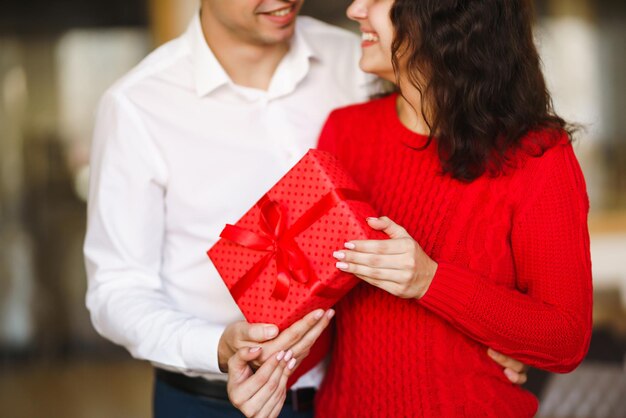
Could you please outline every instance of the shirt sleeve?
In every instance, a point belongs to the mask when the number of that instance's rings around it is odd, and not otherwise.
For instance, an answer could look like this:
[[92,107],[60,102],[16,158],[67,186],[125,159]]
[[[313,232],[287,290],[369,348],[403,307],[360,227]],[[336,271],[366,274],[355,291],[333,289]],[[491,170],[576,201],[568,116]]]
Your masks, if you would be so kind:
[[545,161],[542,177],[530,187],[537,192],[531,191],[515,216],[510,238],[516,271],[516,290],[497,285],[493,281],[463,267],[445,262],[440,263],[431,286],[419,303],[442,317],[466,334],[487,346],[532,366],[555,372],[567,372],[573,370],[582,360],[587,352],[591,334],[592,321],[591,317],[592,303],[591,267],[587,221],[589,205],[582,173],[570,145],[558,147],[542,157]]
[[92,148],[87,232],[84,247],[88,281],[86,301],[95,329],[104,337],[127,348],[134,357],[151,361],[188,374],[219,373],[217,347],[224,327],[193,316],[176,307],[164,292],[160,273],[165,226],[165,196],[168,173],[165,159],[158,148],[151,140],[133,104],[125,97],[109,92],[102,99],[98,113]]

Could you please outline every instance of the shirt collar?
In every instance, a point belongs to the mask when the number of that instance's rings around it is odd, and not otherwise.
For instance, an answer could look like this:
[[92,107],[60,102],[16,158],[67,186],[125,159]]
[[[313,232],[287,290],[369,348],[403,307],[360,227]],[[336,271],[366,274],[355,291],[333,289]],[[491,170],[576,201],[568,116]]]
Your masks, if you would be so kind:
[[[187,30],[186,35],[190,41],[192,61],[196,93],[200,96],[208,95],[221,86],[234,84],[215,56],[206,42],[201,26],[200,13],[196,13]],[[296,30],[292,39],[290,49],[279,65],[273,77],[267,93],[270,98],[288,94],[294,90],[299,82],[305,78],[310,68],[310,59],[319,59],[320,54],[315,51],[307,40],[299,22],[296,22]]]
[[268,89],[268,93],[269,99],[287,95],[293,92],[297,86],[307,75],[310,69],[311,63],[311,59],[318,59],[319,57],[309,43],[302,28],[301,21],[297,21],[294,35],[292,39],[289,51],[282,60],[276,70]]
[[207,44],[201,27],[200,12],[196,13],[189,26],[186,35],[190,41],[191,55],[195,82],[195,86],[198,96],[203,96],[210,93],[219,87],[230,82],[229,77]]

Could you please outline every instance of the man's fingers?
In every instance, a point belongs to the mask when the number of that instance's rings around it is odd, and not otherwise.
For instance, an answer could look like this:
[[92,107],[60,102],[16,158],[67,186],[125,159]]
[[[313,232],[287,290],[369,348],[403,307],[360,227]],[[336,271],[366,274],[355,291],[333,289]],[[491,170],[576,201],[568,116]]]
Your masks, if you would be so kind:
[[528,366],[512,358],[502,354],[492,349],[488,349],[488,355],[497,363],[504,368],[504,373],[511,383],[519,385],[526,383]]
[[279,333],[278,326],[271,324],[252,324],[244,323],[245,325],[241,328],[241,332],[240,336],[241,340],[245,341],[260,342],[264,342],[272,339],[276,337]]
[[511,369],[505,367],[504,372],[504,373],[509,380],[510,381],[515,384],[520,385],[526,383],[527,379],[527,375],[524,373],[519,373]]
[[518,361],[512,358],[498,352],[492,349],[488,349],[488,355],[497,363],[504,368],[508,368],[517,373],[522,373],[525,369],[524,363]]

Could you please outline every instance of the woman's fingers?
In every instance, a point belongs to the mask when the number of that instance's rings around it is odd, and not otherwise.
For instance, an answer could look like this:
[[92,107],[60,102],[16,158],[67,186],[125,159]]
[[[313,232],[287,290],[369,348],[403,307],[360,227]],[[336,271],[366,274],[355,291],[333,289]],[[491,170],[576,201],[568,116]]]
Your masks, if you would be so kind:
[[243,367],[243,362],[250,357],[249,350],[244,348],[239,350],[229,361],[229,368],[227,389],[231,402],[239,409],[245,413],[242,409],[245,404],[265,385],[272,375],[275,369],[279,366],[285,355],[284,350],[272,356],[254,373],[247,363]]
[[402,237],[404,238],[381,240],[353,240],[345,243],[344,246],[347,250],[352,250],[365,253],[378,254],[401,254],[410,251],[412,244],[412,239],[409,237]]
[[303,354],[308,352],[313,345],[320,336],[324,330],[329,325],[331,320],[335,313],[335,310],[330,309],[325,313],[323,318],[300,339],[295,345],[291,347],[291,351],[293,351],[294,355],[297,356],[298,361],[302,361],[305,356]]
[[246,348],[238,350],[229,362],[229,377],[227,386],[229,398],[234,406],[240,410],[246,417],[271,417],[278,416],[285,398],[287,380],[295,368],[296,361],[291,350],[286,352],[282,351],[272,356],[254,373],[248,363],[260,355],[260,347],[251,349]]
[[[267,380],[260,380],[256,383],[262,383],[254,395],[244,402],[240,409],[245,416],[263,417],[267,417],[274,407],[274,403],[270,402],[270,400],[277,390],[281,390],[280,385],[282,375],[287,364],[284,358],[288,356],[291,357],[291,352],[287,352],[276,367],[272,371]],[[265,410],[265,414],[261,412]]]
[[433,280],[438,267],[437,263],[428,256],[417,242],[403,228],[384,216],[383,218],[367,219],[372,228],[375,223],[390,235],[391,239],[387,240],[360,240],[350,241],[344,244],[346,249],[336,251],[332,254],[338,261],[335,266],[344,272],[351,273],[372,285],[401,298],[420,298],[424,296]]
[[406,270],[402,270],[383,268],[372,267],[368,266],[351,263],[341,262],[337,262],[336,267],[342,271],[354,274],[374,285],[380,285],[380,282],[390,282],[401,283],[410,279],[412,275],[410,271]]
[[275,341],[276,344],[281,344],[282,347],[290,347],[294,345],[299,341],[312,329],[321,322],[324,322],[325,311],[321,309],[317,309],[293,324],[288,328],[284,330],[281,334]]
[[394,269],[368,266],[341,261],[336,263],[337,268],[345,272],[354,274],[359,278],[370,284],[396,296],[403,298],[411,298],[416,297],[417,293],[413,281],[414,273],[409,269]]
[[367,218],[367,222],[373,229],[385,232],[391,239],[401,238],[409,235],[405,228],[397,224],[389,218],[385,216],[377,218]]
[[[300,356],[302,352],[293,349],[298,343],[308,332],[321,323],[323,327],[326,327],[329,320],[324,316],[328,313],[321,309],[317,309],[293,324],[282,332],[275,339],[264,344],[264,352],[269,353],[274,352],[285,347],[291,347],[296,357]],[[255,361],[255,365],[259,366],[267,359],[262,356]]]
[[333,252],[333,257],[340,262],[363,265],[375,268],[380,268],[396,270],[406,269],[410,269],[414,268],[414,260],[408,253],[396,254],[376,254],[345,250],[341,250]]
[[271,395],[269,399],[265,403],[259,412],[257,417],[268,417],[272,418],[277,417],[280,413],[286,397],[286,387],[288,378],[287,369],[286,367],[281,375],[276,389]]
[[253,373],[248,364],[248,362],[252,361],[260,356],[262,349],[261,347],[251,347],[249,348],[244,348],[237,351],[228,361],[228,376],[229,383],[238,384],[242,382]]
[[286,399],[286,393],[287,391],[285,390],[280,397],[277,402],[270,414],[270,418],[277,418],[280,414],[281,412]]

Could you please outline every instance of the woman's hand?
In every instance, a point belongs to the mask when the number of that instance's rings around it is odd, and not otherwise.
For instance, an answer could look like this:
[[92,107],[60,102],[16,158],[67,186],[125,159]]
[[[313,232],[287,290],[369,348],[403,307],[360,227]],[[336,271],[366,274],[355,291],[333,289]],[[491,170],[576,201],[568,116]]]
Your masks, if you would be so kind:
[[218,352],[218,357],[220,368],[223,372],[228,372],[228,360],[239,350],[246,347],[262,346],[264,351],[251,362],[254,369],[259,368],[269,357],[273,353],[286,349],[290,349],[299,362],[308,355],[311,348],[323,331],[329,324],[334,314],[334,310],[325,311],[321,309],[317,309],[302,318],[280,333],[277,326],[270,324],[251,324],[245,321],[241,321],[228,325],[219,341]]
[[296,362],[291,351],[274,353],[255,373],[249,363],[260,357],[262,350],[261,346],[252,348],[244,348],[237,351],[228,361],[228,380],[227,389],[229,398],[234,406],[240,410],[246,417],[265,418],[275,418],[280,414],[286,397],[286,386],[288,378],[294,370]]
[[[337,266],[340,270],[352,273],[371,284],[401,298],[421,298],[428,289],[437,269],[437,263],[430,258],[416,241],[409,235],[405,229],[385,216],[380,218],[368,218],[368,224],[374,229],[383,231],[390,236],[390,240],[369,240],[351,241],[345,244],[346,250],[336,251],[333,255],[338,261]],[[513,384],[522,385],[527,381],[528,366],[510,357],[489,349],[488,354],[492,360],[504,368],[504,374]]]
[[401,298],[421,298],[429,288],[438,266],[423,250],[419,244],[411,237],[405,229],[387,217],[368,218],[368,223],[373,229],[383,231],[391,238],[387,240],[360,240],[350,241],[345,244],[346,249],[334,252],[333,256],[338,260],[337,268],[343,271],[352,273],[363,280],[392,294]]

